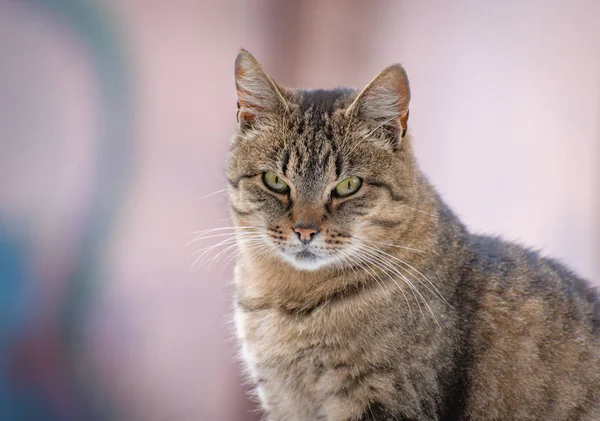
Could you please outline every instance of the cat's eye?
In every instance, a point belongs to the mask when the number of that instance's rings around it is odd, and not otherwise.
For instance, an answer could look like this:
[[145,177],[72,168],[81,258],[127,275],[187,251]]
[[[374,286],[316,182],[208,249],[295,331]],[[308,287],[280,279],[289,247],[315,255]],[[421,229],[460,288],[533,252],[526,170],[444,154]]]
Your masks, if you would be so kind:
[[362,180],[358,177],[352,176],[340,182],[335,188],[334,193],[339,197],[346,197],[351,195],[357,192],[360,188],[362,184]]
[[263,175],[263,181],[266,186],[271,190],[277,193],[281,194],[286,193],[289,189],[288,185],[277,175],[271,172],[265,172]]

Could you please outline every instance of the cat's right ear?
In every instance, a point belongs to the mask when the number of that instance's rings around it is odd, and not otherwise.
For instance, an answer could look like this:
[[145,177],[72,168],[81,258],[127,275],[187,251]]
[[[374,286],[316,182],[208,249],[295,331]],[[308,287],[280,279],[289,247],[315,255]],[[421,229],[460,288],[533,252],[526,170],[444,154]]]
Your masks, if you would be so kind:
[[386,68],[367,85],[358,95],[346,112],[346,116],[357,116],[371,126],[378,128],[386,127],[393,133],[402,137],[406,135],[409,112],[410,90],[408,79],[405,71],[401,65],[395,64]]
[[237,118],[241,128],[246,128],[251,127],[263,117],[265,117],[284,112],[288,107],[287,102],[283,96],[282,91],[283,87],[278,86],[257,61],[248,51],[242,49],[238,54],[235,61],[235,81],[238,101],[237,104],[238,109]]

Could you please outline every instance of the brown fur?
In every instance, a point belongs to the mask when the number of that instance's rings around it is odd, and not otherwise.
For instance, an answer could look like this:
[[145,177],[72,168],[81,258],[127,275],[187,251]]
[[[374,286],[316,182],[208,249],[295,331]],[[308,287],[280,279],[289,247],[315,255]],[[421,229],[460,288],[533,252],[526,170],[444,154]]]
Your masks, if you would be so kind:
[[[410,94],[405,73],[399,65],[389,67],[364,90],[300,91],[277,86],[249,53],[242,51],[235,62],[241,124],[232,142],[228,168],[232,214],[238,229],[240,252],[236,268],[236,322],[244,361],[269,421],[321,420],[326,421],[391,420],[600,420],[600,303],[592,287],[560,264],[514,244],[470,234],[441,199],[417,167],[406,127]],[[327,264],[295,265],[294,254],[301,246],[292,228],[299,223],[318,224],[319,230],[311,250]],[[359,176],[364,184],[356,194],[344,199],[331,194],[338,182],[349,176]],[[274,172],[289,185],[289,194],[275,194],[261,182],[264,171]]]

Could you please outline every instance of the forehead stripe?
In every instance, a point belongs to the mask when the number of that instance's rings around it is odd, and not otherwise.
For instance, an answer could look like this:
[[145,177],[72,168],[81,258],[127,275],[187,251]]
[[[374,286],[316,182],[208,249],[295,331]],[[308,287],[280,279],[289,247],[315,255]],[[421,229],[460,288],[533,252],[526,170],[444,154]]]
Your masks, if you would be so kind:
[[290,154],[289,150],[286,150],[284,153],[282,160],[282,165],[281,167],[282,175],[286,175],[290,158]]
[[335,161],[336,173],[336,177],[339,178],[342,172],[343,168],[343,159],[342,155],[338,153],[338,154]]

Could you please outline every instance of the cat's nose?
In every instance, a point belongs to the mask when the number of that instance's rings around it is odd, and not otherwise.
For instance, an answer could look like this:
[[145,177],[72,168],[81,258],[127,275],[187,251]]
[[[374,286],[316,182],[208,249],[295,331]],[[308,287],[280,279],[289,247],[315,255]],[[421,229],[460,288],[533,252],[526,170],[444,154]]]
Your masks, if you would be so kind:
[[303,244],[308,244],[314,237],[319,231],[317,226],[302,226],[296,225],[293,229],[296,233]]

